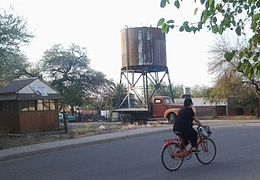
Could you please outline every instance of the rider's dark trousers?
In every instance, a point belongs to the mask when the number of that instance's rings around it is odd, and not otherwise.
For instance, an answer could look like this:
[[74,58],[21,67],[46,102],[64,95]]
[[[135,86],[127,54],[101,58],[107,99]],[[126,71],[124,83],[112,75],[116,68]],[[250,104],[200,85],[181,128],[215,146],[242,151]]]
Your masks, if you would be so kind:
[[197,145],[197,131],[192,128],[185,128],[187,129],[183,130],[183,138],[185,145],[187,145],[189,141],[190,141],[190,142],[192,146],[192,147],[196,147]]

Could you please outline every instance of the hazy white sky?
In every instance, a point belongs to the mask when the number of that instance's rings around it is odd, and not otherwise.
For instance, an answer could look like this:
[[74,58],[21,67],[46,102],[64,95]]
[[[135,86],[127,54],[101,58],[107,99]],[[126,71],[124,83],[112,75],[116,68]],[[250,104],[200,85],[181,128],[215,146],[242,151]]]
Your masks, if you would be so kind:
[[[158,20],[162,17],[170,17],[176,19],[177,21],[190,20],[193,15],[193,10],[195,5],[191,6],[189,1],[183,11],[178,11],[173,7],[165,9],[160,8],[160,0],[105,0],[101,1],[85,0],[1,0],[0,8],[7,10],[12,6],[11,12],[21,16],[28,22],[28,29],[36,36],[29,45],[23,50],[31,62],[36,62],[40,60],[45,50],[50,48],[53,44],[62,44],[65,48],[74,43],[87,49],[88,56],[91,60],[91,67],[96,70],[104,73],[109,78],[114,79],[115,82],[119,82],[121,66],[121,36],[120,32],[125,26],[132,27],[152,26],[156,27]],[[172,83],[186,86],[203,85],[212,86],[212,77],[208,73],[208,56],[207,52],[213,40],[212,34],[205,31],[195,35],[192,33],[181,33],[176,29],[166,35],[167,61],[167,65],[169,69],[171,81]]]

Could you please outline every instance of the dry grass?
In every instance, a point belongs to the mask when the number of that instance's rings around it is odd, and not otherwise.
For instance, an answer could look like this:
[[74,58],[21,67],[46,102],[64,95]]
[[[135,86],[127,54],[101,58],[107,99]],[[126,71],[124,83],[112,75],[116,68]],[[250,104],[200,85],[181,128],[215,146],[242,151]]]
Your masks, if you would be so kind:
[[68,132],[64,134],[64,128],[62,124],[60,128],[61,129],[60,131],[40,133],[20,134],[18,134],[0,135],[0,149],[4,149],[8,148],[21,146],[35,144],[40,143],[51,142],[61,140],[76,138],[86,136],[90,136],[99,134],[110,133],[119,131],[123,131],[131,129],[139,128],[144,127],[157,127],[163,125],[159,123],[157,123],[144,125],[132,124],[124,124],[117,122],[86,122],[82,123],[69,123],[68,126]]

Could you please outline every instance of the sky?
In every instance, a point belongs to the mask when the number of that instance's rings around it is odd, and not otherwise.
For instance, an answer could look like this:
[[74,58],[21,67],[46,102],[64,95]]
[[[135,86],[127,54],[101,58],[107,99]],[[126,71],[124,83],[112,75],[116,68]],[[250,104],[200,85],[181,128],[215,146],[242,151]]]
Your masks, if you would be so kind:
[[[195,21],[196,20],[193,16],[193,11],[197,4],[189,2],[183,5],[184,8],[179,11],[171,5],[167,9],[160,8],[160,0],[106,0],[100,1],[84,0],[1,0],[0,9],[23,17],[27,22],[27,29],[35,35],[30,44],[23,48],[24,53],[26,54],[30,62],[35,63],[41,60],[44,51],[51,48],[55,44],[61,44],[66,48],[73,43],[86,48],[91,68],[97,71],[103,72],[107,78],[112,79],[119,83],[121,67],[121,32],[126,26],[131,27],[138,27],[149,26],[156,27],[158,20],[162,17],[173,18],[177,24],[185,20]],[[182,85],[185,87],[191,87],[197,85],[213,86],[214,77],[208,73],[209,49],[213,42],[214,38],[210,32],[205,31],[194,34],[192,33],[182,33],[175,29],[166,34],[166,40],[167,66],[169,70],[171,82],[175,85]]]

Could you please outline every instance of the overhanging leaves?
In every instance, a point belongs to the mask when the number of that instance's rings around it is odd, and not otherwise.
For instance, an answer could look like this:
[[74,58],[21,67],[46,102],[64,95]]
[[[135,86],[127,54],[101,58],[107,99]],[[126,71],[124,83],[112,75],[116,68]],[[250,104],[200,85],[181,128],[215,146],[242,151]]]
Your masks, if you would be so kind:
[[225,60],[229,62],[234,58],[236,51],[232,51],[230,52],[226,52],[224,55]]
[[[260,12],[259,14],[260,0],[251,0],[247,1],[243,0],[224,0],[220,1],[212,0],[200,0],[201,8],[202,6],[199,23],[192,22],[188,22],[184,20],[179,26],[177,25],[174,27],[179,27],[179,31],[184,32],[195,32],[199,31],[204,27],[216,34],[221,34],[228,30],[234,31],[237,36],[245,35],[246,31],[244,30],[246,25],[249,24],[253,34],[248,41],[247,47],[244,48],[244,50],[239,51],[238,57],[235,57],[237,51],[232,51],[224,53],[224,58],[226,62],[229,62],[234,65],[233,59],[237,58],[238,61],[236,65],[237,67],[239,62],[241,63],[236,71],[243,72],[244,77],[252,78],[249,80],[255,82],[254,78],[258,77],[258,83],[259,79],[259,71],[260,63],[259,58],[260,36]],[[164,22],[161,26],[164,32],[168,32],[170,28],[172,28],[175,26],[169,26],[170,23]],[[182,0],[174,0],[170,2],[173,3],[175,7],[179,8],[181,6]],[[260,90],[259,85],[252,83],[257,85],[253,88],[256,88],[258,95]],[[161,0],[161,4],[165,5],[170,1]],[[198,12],[197,6],[193,12],[195,16]],[[248,62],[243,60],[248,59]]]
[[180,6],[179,0],[175,0],[174,4],[176,8],[177,7],[179,10]]
[[161,8],[164,8],[165,7],[168,2],[169,4],[169,0],[161,0],[160,5]]

